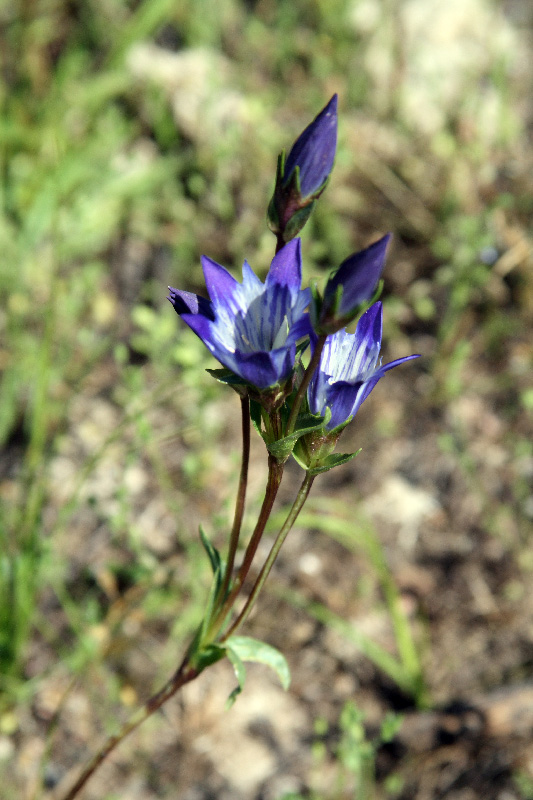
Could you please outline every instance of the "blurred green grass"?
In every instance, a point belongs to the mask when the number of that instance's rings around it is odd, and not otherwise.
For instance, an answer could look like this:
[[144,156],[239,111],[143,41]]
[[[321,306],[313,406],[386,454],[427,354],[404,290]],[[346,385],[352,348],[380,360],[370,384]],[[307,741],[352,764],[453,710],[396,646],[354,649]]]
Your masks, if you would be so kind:
[[[303,237],[306,277],[321,276],[353,251],[390,229],[396,236],[386,275],[387,339],[397,355],[421,349],[425,357],[418,392],[429,415],[469,391],[491,394],[507,428],[506,445],[518,464],[533,459],[530,431],[531,311],[533,303],[529,230],[533,203],[526,137],[528,78],[519,68],[522,40],[498,3],[472,0],[473,30],[459,11],[448,39],[425,40],[429,13],[413,2],[405,14],[400,0],[226,1],[65,2],[1,3],[0,234],[0,447],[0,707],[8,716],[31,699],[40,675],[29,663],[46,643],[45,672],[63,660],[73,677],[114,651],[108,637],[129,591],[155,630],[159,624],[172,639],[159,661],[159,675],[174,666],[175,640],[186,637],[201,613],[205,575],[192,525],[176,523],[176,548],[158,556],[143,540],[137,495],[119,482],[101,508],[101,490],[86,489],[118,441],[120,470],[142,462],[168,516],[188,514],[195,501],[206,514],[219,507],[213,526],[223,540],[235,464],[215,454],[225,423],[218,390],[204,374],[211,362],[194,337],[183,338],[164,298],[167,283],[201,291],[200,252],[238,270],[244,256],[259,270],[267,269],[273,244],[264,222],[277,156],[336,90],[340,96],[339,152],[333,179]],[[468,437],[460,422],[452,422],[439,442],[456,460],[496,536],[505,528],[505,511],[477,480]],[[76,536],[82,536],[84,509],[94,509],[95,519],[110,538],[113,560],[107,566],[75,563]],[[116,423],[84,446],[70,446],[97,396],[116,409]],[[528,478],[518,470],[510,491],[518,508],[518,560],[527,529]],[[58,497],[57,464],[68,457],[77,469]]]

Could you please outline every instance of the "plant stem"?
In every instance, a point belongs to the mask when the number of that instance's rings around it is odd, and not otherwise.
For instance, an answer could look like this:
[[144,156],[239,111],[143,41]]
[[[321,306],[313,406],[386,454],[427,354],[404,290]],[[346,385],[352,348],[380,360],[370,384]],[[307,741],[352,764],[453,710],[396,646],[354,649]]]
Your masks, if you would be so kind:
[[248,397],[243,397],[241,401],[242,429],[242,457],[239,484],[235,507],[233,524],[230,537],[226,570],[221,588],[219,594],[219,598],[223,602],[228,590],[234,565],[236,552],[239,540],[245,506],[250,450],[250,402]]
[[299,490],[296,498],[283,525],[278,534],[275,541],[244,606],[239,615],[225,634],[222,639],[223,642],[236,631],[248,616],[264,584],[286,538],[297,518],[307,499],[315,477],[306,472],[305,477]]
[[89,762],[69,792],[64,796],[62,800],[73,800],[98,768],[112,751],[134,730],[157,710],[184,685],[198,676],[199,671],[189,664],[187,655],[181,665],[163,687],[156,693],[127,721],[119,732],[109,737],[104,745]]
[[269,453],[268,462],[268,475],[265,495],[259,516],[254,530],[246,549],[242,564],[233,583],[232,589],[213,620],[209,633],[210,638],[220,629],[236,598],[247,576],[271,512],[282,479],[284,464],[280,463]]
[[275,252],[276,254],[285,246],[285,242],[283,237],[283,233],[280,232],[276,234],[276,248]]
[[325,334],[319,336],[310,362],[304,374],[303,380],[298,389],[287,425],[285,435],[287,436],[293,433],[299,411],[312,377],[319,364],[322,351],[327,337]]

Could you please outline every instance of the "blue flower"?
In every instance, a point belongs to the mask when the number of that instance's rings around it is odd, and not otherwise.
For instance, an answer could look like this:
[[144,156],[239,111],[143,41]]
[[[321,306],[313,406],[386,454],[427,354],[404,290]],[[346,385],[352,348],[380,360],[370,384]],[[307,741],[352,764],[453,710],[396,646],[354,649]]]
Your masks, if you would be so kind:
[[324,416],[327,408],[331,410],[331,417],[326,426],[326,430],[330,431],[346,424],[356,413],[363,402],[386,372],[395,366],[420,356],[414,355],[401,358],[382,366],[379,355],[382,335],[382,305],[378,302],[369,308],[360,319],[354,334],[350,334],[343,330],[327,337],[319,366],[312,379],[308,391],[308,399],[311,412]]
[[361,305],[370,299],[377,287],[384,266],[386,249],[391,236],[388,234],[365,249],[348,257],[330,277],[326,285],[316,327],[317,332],[332,333],[346,326],[359,313]]
[[202,256],[202,264],[210,301],[186,291],[169,288],[169,299],[177,312],[202,341],[220,363],[248,383],[261,390],[284,383],[294,370],[297,342],[312,333],[307,309],[310,299],[310,291],[301,289],[301,248],[299,239],[295,239],[280,250],[274,257],[264,285],[245,260],[243,267],[243,281],[239,284],[226,269],[207,257]]
[[296,168],[299,167],[299,184],[301,197],[306,198],[317,193],[322,188],[332,169],[335,156],[337,139],[337,94],[335,94],[324,108],[300,135],[292,147],[284,165],[283,185],[287,186]]

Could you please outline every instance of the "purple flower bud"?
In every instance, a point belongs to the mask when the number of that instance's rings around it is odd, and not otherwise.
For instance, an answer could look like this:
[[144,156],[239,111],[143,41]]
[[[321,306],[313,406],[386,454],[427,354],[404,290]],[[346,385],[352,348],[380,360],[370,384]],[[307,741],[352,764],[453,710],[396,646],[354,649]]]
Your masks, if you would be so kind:
[[337,133],[337,95],[334,95],[326,106],[296,140],[286,160],[284,151],[279,157],[275,188],[267,213],[270,228],[278,237],[278,246],[293,239],[305,225],[313,210],[316,201],[324,189],[332,169],[335,156]]
[[300,193],[303,200],[315,194],[321,190],[332,169],[335,156],[337,139],[337,103],[338,97],[336,93],[328,103],[298,138],[291,149],[285,163],[283,179],[283,185],[287,186],[290,181],[295,169],[299,168]]
[[323,300],[318,318],[316,329],[325,333],[332,333],[347,325],[359,312],[361,305],[371,299],[377,287],[384,266],[386,249],[392,235],[388,234],[381,239],[371,245],[367,248],[348,257],[330,277],[325,287]]

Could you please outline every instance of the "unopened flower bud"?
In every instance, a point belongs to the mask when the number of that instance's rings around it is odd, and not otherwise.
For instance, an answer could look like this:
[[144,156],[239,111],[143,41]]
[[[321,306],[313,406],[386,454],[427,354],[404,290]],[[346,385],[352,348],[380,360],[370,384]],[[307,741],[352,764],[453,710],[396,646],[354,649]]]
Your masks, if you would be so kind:
[[316,201],[324,189],[332,169],[336,151],[337,131],[337,95],[334,95],[326,106],[296,140],[287,157],[284,152],[279,156],[275,190],[269,206],[268,215],[270,227],[282,241],[286,242],[295,237],[303,227],[310,215]]

